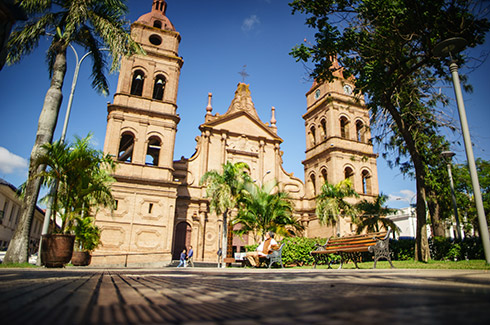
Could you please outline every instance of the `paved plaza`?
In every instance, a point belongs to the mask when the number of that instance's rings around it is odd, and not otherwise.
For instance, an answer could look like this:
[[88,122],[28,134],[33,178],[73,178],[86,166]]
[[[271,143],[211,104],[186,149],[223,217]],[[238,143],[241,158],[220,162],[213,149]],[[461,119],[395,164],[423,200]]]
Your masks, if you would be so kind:
[[451,270],[370,270],[228,269],[224,270],[204,268],[124,269],[82,269],[68,268],[59,270],[37,269],[0,269],[0,318],[3,324],[252,324],[490,324],[490,271]]

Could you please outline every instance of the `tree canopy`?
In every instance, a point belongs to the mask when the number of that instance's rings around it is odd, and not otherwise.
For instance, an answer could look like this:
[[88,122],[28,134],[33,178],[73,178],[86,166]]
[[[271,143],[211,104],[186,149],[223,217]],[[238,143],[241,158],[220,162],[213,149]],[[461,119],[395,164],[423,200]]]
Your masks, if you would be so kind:
[[[327,81],[333,78],[334,61],[338,60],[345,75],[354,75],[357,94],[363,94],[377,128],[386,130],[393,136],[385,137],[395,150],[410,157],[409,165],[414,169],[417,188],[417,225],[416,260],[426,261],[430,259],[426,228],[426,180],[428,163],[425,159],[425,145],[431,137],[439,134],[440,121],[435,111],[436,105],[447,104],[446,99],[433,87],[442,80],[448,80],[447,67],[450,58],[437,58],[433,50],[439,42],[452,37],[461,37],[467,40],[469,48],[483,43],[490,24],[486,18],[478,17],[483,2],[468,0],[398,0],[296,0],[290,3],[293,11],[308,14],[306,24],[317,30],[314,44],[301,44],[293,49],[292,54],[298,61],[311,62],[314,66],[310,75],[318,81]],[[457,54],[451,58],[463,64],[468,60],[463,54]]]

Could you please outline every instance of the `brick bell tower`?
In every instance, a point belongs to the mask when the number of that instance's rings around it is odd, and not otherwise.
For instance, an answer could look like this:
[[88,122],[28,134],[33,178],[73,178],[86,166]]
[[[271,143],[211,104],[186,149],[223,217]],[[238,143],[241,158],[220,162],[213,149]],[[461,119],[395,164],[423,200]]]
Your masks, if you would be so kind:
[[166,15],[167,1],[153,0],[152,11],[140,17],[131,27],[131,34],[134,40],[142,46],[147,55],[134,55],[122,60],[117,89],[113,104],[109,104],[104,152],[112,155],[117,162],[117,166],[114,176],[116,180],[112,187],[116,205],[115,211],[103,210],[99,211],[96,216],[97,224],[102,230],[100,247],[93,255],[93,264],[134,266],[141,265],[164,265],[170,262],[173,236],[174,220],[177,192],[177,184],[173,179],[173,160],[175,139],[179,118],[176,104],[180,72],[184,61],[177,52],[181,38]]
[[[362,94],[354,94],[354,80],[343,76],[343,71],[336,61],[333,66],[335,79],[331,82],[319,84],[315,82],[306,95],[307,99],[307,111],[304,115],[306,136],[306,158],[303,162],[305,173],[305,197],[314,210],[314,201],[324,183],[335,184],[347,178],[350,179],[356,192],[360,195],[361,199],[371,200],[379,194],[376,157],[371,141],[369,112],[365,105]],[[348,218],[344,218],[337,229],[342,235],[352,233],[353,229]],[[330,233],[309,232],[309,237],[334,235],[332,228]],[[317,225],[318,220],[310,220],[311,229],[326,229]]]

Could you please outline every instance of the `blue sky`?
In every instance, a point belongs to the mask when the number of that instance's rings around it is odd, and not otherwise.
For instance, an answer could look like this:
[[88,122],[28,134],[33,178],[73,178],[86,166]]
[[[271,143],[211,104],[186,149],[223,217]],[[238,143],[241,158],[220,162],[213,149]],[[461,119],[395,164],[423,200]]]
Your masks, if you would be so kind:
[[[217,0],[209,1],[187,0],[168,0],[167,15],[181,35],[180,55],[185,59],[181,74],[177,105],[181,120],[178,129],[174,158],[189,157],[194,153],[195,137],[199,135],[198,125],[203,124],[208,91],[213,93],[213,113],[224,113],[230,104],[238,82],[243,81],[239,73],[245,65],[249,77],[244,81],[250,85],[254,103],[260,117],[265,122],[270,121],[270,108],[275,105],[279,137],[283,139],[282,149],[285,170],[304,180],[304,171],[301,162],[305,157],[305,136],[303,115],[306,110],[305,94],[310,88],[312,83],[304,66],[288,55],[292,47],[305,39],[314,41],[314,31],[304,25],[305,16],[297,14],[293,16],[286,0]],[[44,58],[48,43],[47,39],[40,43],[38,49],[19,64],[4,68],[0,73],[0,177],[17,186],[24,182],[27,174],[27,161],[34,142],[38,119],[49,83],[48,74]],[[86,60],[82,65],[74,100],[67,140],[73,139],[73,135],[86,136],[89,132],[93,132],[93,145],[102,150],[106,131],[107,102],[111,102],[117,85],[117,73],[109,76],[110,95],[106,97],[97,94],[90,86],[90,60]],[[464,93],[465,103],[476,157],[490,160],[490,111],[487,98],[490,90],[490,64],[488,60],[468,75],[475,91],[471,94]],[[402,199],[388,202],[391,207],[406,207],[416,191],[414,182],[403,177],[397,169],[391,170],[380,156],[378,163],[379,187],[382,192]],[[64,96],[55,138],[59,139],[64,119],[75,63],[74,55],[68,51],[68,69],[63,90]],[[151,10],[152,0],[129,0],[130,13],[127,18],[132,21]],[[455,161],[460,164],[466,160],[464,147],[455,146],[451,149],[457,153]],[[447,109],[447,114],[459,123],[456,107],[453,102]],[[474,57],[490,50],[488,44],[469,52]],[[382,148],[376,145],[374,151],[381,154]],[[453,99],[452,87],[445,89]],[[462,140],[459,135],[451,135],[451,139]],[[470,71],[463,66],[462,72]],[[85,54],[80,48],[79,55]]]

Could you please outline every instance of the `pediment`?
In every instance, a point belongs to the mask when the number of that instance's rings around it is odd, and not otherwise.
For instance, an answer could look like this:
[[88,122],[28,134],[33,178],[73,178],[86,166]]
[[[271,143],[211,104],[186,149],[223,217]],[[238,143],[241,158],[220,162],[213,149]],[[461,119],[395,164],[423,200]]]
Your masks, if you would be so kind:
[[231,114],[226,114],[213,121],[202,125],[202,127],[208,127],[217,131],[224,131],[252,137],[259,137],[274,140],[278,140],[282,142],[282,139],[279,137],[263,123],[257,120],[245,111],[241,111]]

